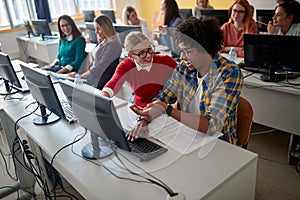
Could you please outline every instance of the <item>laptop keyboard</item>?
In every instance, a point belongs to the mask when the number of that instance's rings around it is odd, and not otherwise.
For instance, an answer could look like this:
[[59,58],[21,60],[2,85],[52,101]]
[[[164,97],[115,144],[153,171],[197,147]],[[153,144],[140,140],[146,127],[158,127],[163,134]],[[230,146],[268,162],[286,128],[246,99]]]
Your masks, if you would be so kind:
[[140,158],[140,161],[146,161],[158,156],[166,152],[167,150],[168,149],[164,147],[151,141],[144,138],[137,138],[139,139],[135,139],[134,142],[128,142],[132,152]]
[[64,111],[66,118],[66,120],[70,123],[74,123],[76,120],[76,118],[70,105],[66,100],[60,100],[60,101],[62,108]]

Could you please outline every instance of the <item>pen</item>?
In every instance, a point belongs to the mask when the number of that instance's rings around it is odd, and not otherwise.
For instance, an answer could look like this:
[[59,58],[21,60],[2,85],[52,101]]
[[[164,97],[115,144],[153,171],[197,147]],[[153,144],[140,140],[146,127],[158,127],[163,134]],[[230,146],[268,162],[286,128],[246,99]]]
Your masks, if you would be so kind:
[[267,26],[268,26],[268,24],[260,21],[257,21],[257,23]]

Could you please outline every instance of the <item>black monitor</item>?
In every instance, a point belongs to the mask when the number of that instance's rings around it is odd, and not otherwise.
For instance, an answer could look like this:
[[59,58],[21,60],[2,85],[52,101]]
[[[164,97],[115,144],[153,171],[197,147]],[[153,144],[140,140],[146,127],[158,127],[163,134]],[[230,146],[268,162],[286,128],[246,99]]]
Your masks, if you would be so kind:
[[[102,138],[106,138],[112,141],[120,148],[127,151],[131,151],[129,146],[123,130],[117,113],[112,99],[101,95],[99,90],[86,85],[83,87],[79,87],[75,86],[73,82],[66,80],[58,80],[65,95],[71,104],[73,111],[79,124],[85,128],[91,131],[92,142],[94,147],[92,148],[91,144],[86,145],[82,150],[82,155],[88,158],[92,159],[96,159],[104,157],[111,154],[111,149],[105,149],[105,145],[100,145],[101,151],[99,148],[97,153],[96,149],[94,149],[99,147],[98,141],[98,137]],[[103,152],[107,150],[107,153]]]
[[[244,34],[244,55],[245,69],[266,74],[270,78],[274,81],[279,80],[286,77],[278,76],[274,76],[279,73],[290,74],[295,74],[300,72],[299,54],[300,40],[300,36],[289,36],[277,35],[255,34]],[[267,82],[268,77],[265,77]]]
[[225,23],[228,22],[229,19],[228,10],[201,10],[201,17],[205,18],[209,18],[211,17],[215,18],[219,21],[219,25],[221,26]]
[[17,89],[21,90],[22,87],[20,82],[13,67],[10,59],[8,55],[4,53],[0,52],[0,75],[4,80],[6,91],[9,94],[11,91],[11,86],[12,86]]
[[115,13],[114,10],[110,9],[106,9],[108,10],[100,10],[101,14],[105,14],[106,15],[111,19],[113,23],[116,23]]
[[115,29],[115,30],[117,33],[121,43],[124,48],[124,45],[125,39],[128,34],[133,31],[137,31],[142,32],[142,30],[141,26],[127,25],[123,25],[115,24],[113,25]]
[[[269,21],[272,21],[272,18],[275,14],[275,10],[273,9],[257,9],[256,12],[256,20],[262,22],[266,24],[268,24]],[[258,27],[258,31],[261,32],[267,32],[267,26],[264,25],[260,23],[257,23]]]
[[35,36],[37,35],[34,33],[30,23],[30,21],[26,20],[28,21],[24,21],[24,25],[26,29],[28,36],[28,37]]
[[192,16],[193,16],[192,13],[192,9],[179,9],[179,12],[183,20],[185,20]]
[[[45,71],[38,68],[32,68],[26,65],[20,64],[21,68],[23,72],[28,86],[33,97],[37,102],[40,108],[41,114],[33,119],[33,123],[37,125],[44,125],[49,124],[55,122],[61,118],[66,118],[57,94],[49,74]],[[47,108],[48,110],[50,112],[47,112]]]
[[82,13],[83,11],[84,18],[84,22],[93,22],[95,17],[95,11],[93,10],[83,10]]
[[98,40],[96,32],[95,34],[94,22],[87,22],[85,23],[86,25],[86,29],[89,36],[90,42],[96,44],[98,43]]
[[49,24],[46,20],[41,19],[39,20],[33,20],[31,21],[35,31],[36,36],[37,35],[43,35],[41,36],[46,35],[51,36],[52,34],[50,29]]

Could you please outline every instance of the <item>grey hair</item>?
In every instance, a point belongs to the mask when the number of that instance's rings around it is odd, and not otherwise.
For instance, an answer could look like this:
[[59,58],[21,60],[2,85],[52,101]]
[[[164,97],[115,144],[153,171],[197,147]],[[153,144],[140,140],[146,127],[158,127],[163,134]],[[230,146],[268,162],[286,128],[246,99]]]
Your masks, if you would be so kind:
[[149,40],[142,32],[136,31],[132,31],[134,32],[131,32],[126,36],[124,44],[125,50],[128,52],[130,52],[135,49],[133,48],[142,41],[146,40],[150,41]]

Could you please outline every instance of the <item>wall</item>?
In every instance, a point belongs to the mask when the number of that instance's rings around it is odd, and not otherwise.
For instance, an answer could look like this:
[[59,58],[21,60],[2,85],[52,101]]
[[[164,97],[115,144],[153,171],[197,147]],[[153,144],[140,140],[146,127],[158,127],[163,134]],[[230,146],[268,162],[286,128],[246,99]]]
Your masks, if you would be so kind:
[[[146,0],[140,0],[141,4],[142,17],[146,19],[147,21],[149,26],[152,26],[156,24],[154,23],[153,22],[153,16],[155,13],[159,16],[160,9],[160,5],[162,1],[163,0],[150,0],[152,1]],[[249,3],[255,6],[255,9],[261,8],[262,9],[273,9],[276,5],[275,0],[249,0]],[[210,0],[210,4],[216,9],[228,9],[229,6],[235,1],[231,0]],[[194,8],[196,4],[196,0],[177,0],[177,1],[179,8]]]

